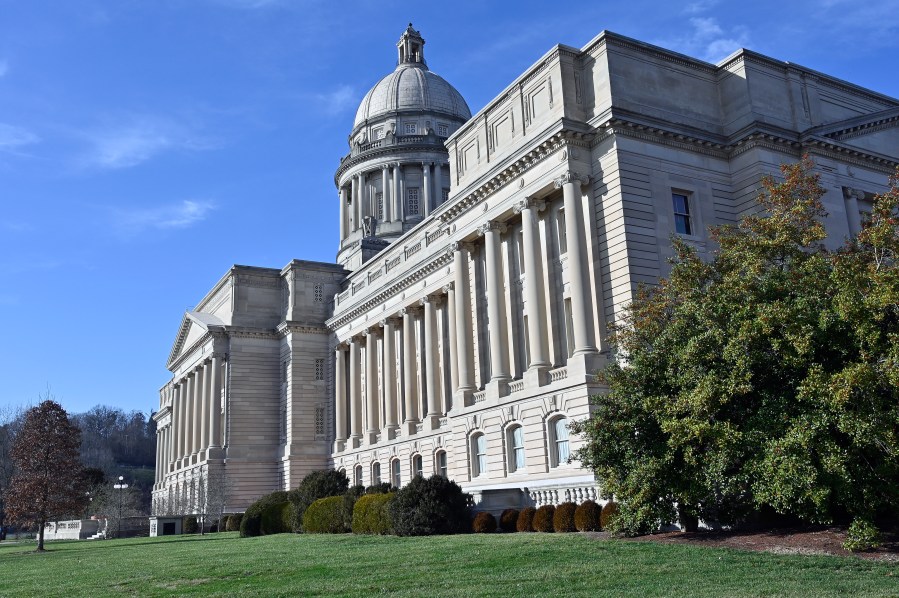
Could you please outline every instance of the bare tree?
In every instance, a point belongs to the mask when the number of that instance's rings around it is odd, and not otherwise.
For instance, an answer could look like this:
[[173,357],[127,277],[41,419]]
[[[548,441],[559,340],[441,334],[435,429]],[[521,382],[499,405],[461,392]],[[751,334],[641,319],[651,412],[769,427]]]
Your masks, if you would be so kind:
[[102,511],[107,521],[107,537],[121,537],[123,522],[126,518],[142,515],[140,491],[132,485],[124,483],[121,479],[114,483],[107,483],[100,488],[98,495],[94,497],[94,501]]
[[220,532],[225,509],[231,490],[231,482],[222,467],[210,468],[206,467],[201,474],[201,495],[200,510],[202,511],[204,524],[208,516],[210,521],[217,521]]

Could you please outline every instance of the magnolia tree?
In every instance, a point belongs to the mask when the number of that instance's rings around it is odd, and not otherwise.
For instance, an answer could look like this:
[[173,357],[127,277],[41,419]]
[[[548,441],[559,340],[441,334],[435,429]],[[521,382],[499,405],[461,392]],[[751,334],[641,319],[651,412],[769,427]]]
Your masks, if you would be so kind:
[[16,470],[5,496],[7,515],[11,520],[24,525],[38,525],[38,551],[44,551],[44,525],[49,521],[80,515],[86,500],[85,485],[79,456],[80,430],[71,423],[64,409],[53,400],[46,400],[27,411],[20,431],[9,454]]
[[601,486],[621,503],[613,529],[625,534],[647,533],[679,517],[700,517],[710,522],[737,523],[756,511],[771,510],[810,522],[854,521],[853,525],[871,526],[876,520],[896,516],[899,503],[899,180],[892,178],[890,192],[877,196],[863,230],[836,252],[824,248],[822,189],[808,159],[782,168],[783,181],[765,178],[757,214],[742,218],[737,226],[714,227],[710,232],[719,250],[703,258],[692,245],[674,239],[675,256],[670,277],[654,287],[641,289],[610,338],[618,359],[601,374],[609,391],[594,398],[592,417],[574,426],[587,440],[578,457],[595,472]]

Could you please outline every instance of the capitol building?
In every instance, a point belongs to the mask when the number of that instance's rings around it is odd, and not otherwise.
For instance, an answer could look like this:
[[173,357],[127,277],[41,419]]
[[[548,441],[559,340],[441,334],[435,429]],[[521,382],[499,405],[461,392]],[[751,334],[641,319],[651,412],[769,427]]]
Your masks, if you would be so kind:
[[873,194],[883,191],[899,160],[899,101],[810,69],[741,49],[716,65],[605,31],[581,48],[556,45],[474,115],[459,92],[429,67],[424,37],[410,25],[396,43],[396,66],[364,95],[349,133],[349,146],[334,175],[340,235],[335,264],[294,259],[280,269],[234,265],[183,318],[166,365],[173,375],[160,391],[154,510],[158,516],[195,513],[200,481],[215,475],[228,479],[227,512],[240,512],[264,493],[295,488],[309,471],[329,468],[343,470],[353,483],[406,485],[415,475],[442,475],[458,482],[482,510],[597,499],[601,493],[592,474],[572,458],[582,442],[567,426],[590,415],[590,396],[602,392],[595,375],[611,358],[606,329],[621,320],[640,283],[652,284],[667,274],[675,235],[709,256],[714,249],[706,228],[734,222],[754,209],[761,178],[809,153],[823,184],[828,242],[834,247],[859,229]]

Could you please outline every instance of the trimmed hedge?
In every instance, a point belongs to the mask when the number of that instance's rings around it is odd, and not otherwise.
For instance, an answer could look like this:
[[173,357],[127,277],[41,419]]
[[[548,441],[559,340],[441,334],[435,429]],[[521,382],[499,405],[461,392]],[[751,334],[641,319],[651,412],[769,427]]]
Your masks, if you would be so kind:
[[239,531],[240,529],[243,514],[239,513],[237,514],[232,514],[226,518],[226,531],[232,532],[233,531]]
[[376,485],[369,486],[365,488],[365,494],[384,494],[397,491],[397,488],[393,486],[388,482],[383,482]]
[[251,537],[292,531],[290,525],[284,525],[283,516],[289,516],[292,512],[284,507],[285,503],[290,506],[287,491],[277,491],[260,498],[249,507],[244,514],[240,526],[240,537]]
[[552,505],[543,505],[537,509],[533,517],[532,526],[533,530],[537,532],[551,533],[554,531],[553,524],[553,518],[555,511],[555,507]]
[[390,503],[389,512],[394,532],[401,536],[413,536],[461,533],[468,531],[470,523],[468,504],[471,496],[464,493],[459,485],[439,475],[434,475],[427,479],[417,476],[408,484],[396,493],[396,498]]
[[510,508],[505,510],[500,514],[499,526],[502,531],[509,532],[515,532],[518,518],[519,518],[519,511],[516,509]]
[[189,516],[184,518],[183,522],[182,533],[187,534],[194,534],[198,533],[199,529],[197,519],[195,516]]
[[352,529],[352,525],[355,497],[346,494],[342,496],[337,496],[318,499],[308,506],[303,515],[302,523],[304,533],[349,533]]
[[299,532],[303,531],[302,521],[306,508],[318,499],[342,495],[347,492],[349,485],[349,480],[343,472],[335,470],[316,470],[306,475],[300,483],[298,487],[289,493],[289,500],[293,507],[293,517],[289,527],[294,531]]
[[356,534],[387,534],[391,532],[391,521],[388,511],[389,506],[395,498],[395,493],[379,493],[363,495],[355,502],[352,515],[352,532]]
[[600,517],[600,524],[602,529],[607,529],[610,521],[618,514],[618,502],[610,501],[603,506]]
[[601,531],[600,519],[601,507],[592,500],[588,500],[577,506],[574,519],[577,530],[583,532],[592,532]]
[[520,511],[516,524],[516,528],[518,532],[533,532],[532,522],[537,509],[533,507],[526,507]]
[[492,533],[496,531],[497,527],[496,518],[489,512],[479,512],[472,521],[472,531],[476,533]]
[[575,512],[577,508],[576,504],[572,502],[565,502],[556,507],[553,517],[553,528],[556,533],[567,533],[577,531],[575,524]]

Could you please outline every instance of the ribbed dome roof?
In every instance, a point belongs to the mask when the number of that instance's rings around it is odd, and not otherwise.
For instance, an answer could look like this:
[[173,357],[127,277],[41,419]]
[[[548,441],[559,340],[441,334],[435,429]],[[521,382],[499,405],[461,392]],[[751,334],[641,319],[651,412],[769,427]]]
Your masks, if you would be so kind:
[[464,120],[470,119],[471,113],[467,104],[459,92],[443,78],[427,69],[423,63],[402,63],[394,71],[383,78],[367,93],[358,109],[354,123],[354,129],[367,120],[398,111],[423,111],[449,115]]

